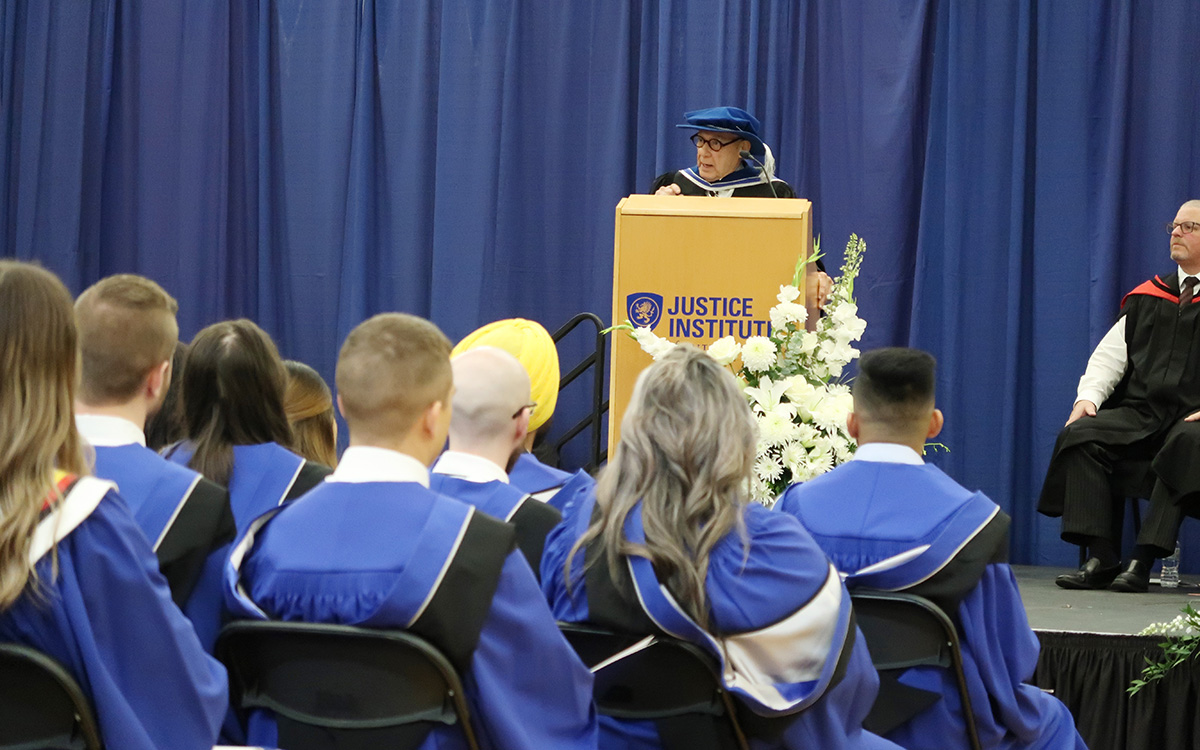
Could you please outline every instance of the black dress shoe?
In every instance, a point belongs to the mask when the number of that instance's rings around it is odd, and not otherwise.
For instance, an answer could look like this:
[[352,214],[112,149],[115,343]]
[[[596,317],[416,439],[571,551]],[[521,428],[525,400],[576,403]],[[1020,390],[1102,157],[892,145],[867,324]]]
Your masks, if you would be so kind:
[[1101,561],[1097,558],[1091,558],[1077,571],[1058,576],[1054,581],[1058,586],[1065,589],[1087,590],[1107,589],[1121,571],[1121,565],[1102,567]]
[[1150,564],[1137,560],[1131,560],[1120,574],[1116,576],[1109,586],[1109,590],[1128,593],[1143,593],[1148,591],[1149,585]]

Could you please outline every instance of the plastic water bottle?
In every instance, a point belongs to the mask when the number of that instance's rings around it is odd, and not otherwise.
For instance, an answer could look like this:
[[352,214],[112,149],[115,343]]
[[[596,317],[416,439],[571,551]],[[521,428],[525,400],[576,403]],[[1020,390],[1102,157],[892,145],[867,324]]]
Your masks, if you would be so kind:
[[1179,572],[1180,550],[1179,542],[1177,540],[1173,553],[1169,556],[1163,559],[1160,574],[1160,585],[1165,588],[1174,588],[1179,586]]

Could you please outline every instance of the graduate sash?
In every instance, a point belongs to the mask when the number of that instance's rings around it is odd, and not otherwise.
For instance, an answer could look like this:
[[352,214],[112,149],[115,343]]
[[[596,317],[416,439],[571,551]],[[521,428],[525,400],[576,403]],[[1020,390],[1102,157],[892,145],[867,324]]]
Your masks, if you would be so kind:
[[535,576],[540,580],[540,565],[547,535],[562,520],[562,515],[557,509],[538,501],[515,487],[500,481],[479,482],[455,475],[435,472],[430,477],[431,489],[473,506],[489,516],[512,524],[515,530],[517,548],[522,552]]
[[40,518],[30,542],[28,559],[31,565],[35,564],[92,514],[105,495],[116,487],[112,483],[89,476],[80,477],[56,470],[55,475],[56,492],[43,501]]
[[[372,614],[361,621],[342,623],[368,627],[405,629],[421,636],[437,646],[462,674],[467,671],[495,593],[505,559],[515,546],[515,533],[512,527],[477,511],[471,506],[442,499],[437,504],[418,536],[407,562],[381,604]],[[271,520],[291,506],[290,502],[255,519],[232,550],[226,571],[227,591],[234,593],[230,605],[235,616],[257,619],[271,619],[270,615],[253,601],[240,578],[240,570],[258,535]]]

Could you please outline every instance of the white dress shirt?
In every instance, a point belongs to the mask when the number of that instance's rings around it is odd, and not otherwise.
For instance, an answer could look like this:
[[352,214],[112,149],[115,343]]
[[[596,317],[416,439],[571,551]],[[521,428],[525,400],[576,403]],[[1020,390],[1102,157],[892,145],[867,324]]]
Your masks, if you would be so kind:
[[509,484],[509,478],[505,470],[489,459],[469,453],[447,450],[438,459],[432,468],[432,472],[478,483],[497,481]]
[[864,444],[858,446],[851,460],[914,465],[925,465],[924,461],[920,454],[907,445],[882,442],[873,442]]
[[[1101,340],[1090,357],[1084,374],[1079,381],[1076,402],[1087,400],[1099,407],[1112,393],[1124,374],[1127,363],[1127,346],[1125,336],[1125,317],[1121,317]],[[1199,279],[1200,275],[1190,275],[1178,268],[1179,289],[1183,290],[1185,278]]]
[[134,423],[121,417],[100,415],[77,414],[75,418],[78,431],[86,442],[95,447],[115,447],[133,444],[146,445],[145,433]]
[[333,473],[328,476],[325,481],[332,482],[358,483],[381,482],[417,482],[428,489],[429,483],[428,468],[412,456],[388,449],[370,446],[350,446],[346,450]]

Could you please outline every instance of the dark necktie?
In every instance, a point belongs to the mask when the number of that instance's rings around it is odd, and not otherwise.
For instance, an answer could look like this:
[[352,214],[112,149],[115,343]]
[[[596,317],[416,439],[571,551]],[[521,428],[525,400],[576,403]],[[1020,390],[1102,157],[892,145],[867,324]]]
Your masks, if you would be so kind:
[[1183,286],[1179,298],[1179,303],[1180,307],[1186,306],[1192,302],[1195,291],[1195,285],[1199,282],[1197,278],[1188,276],[1183,281]]

